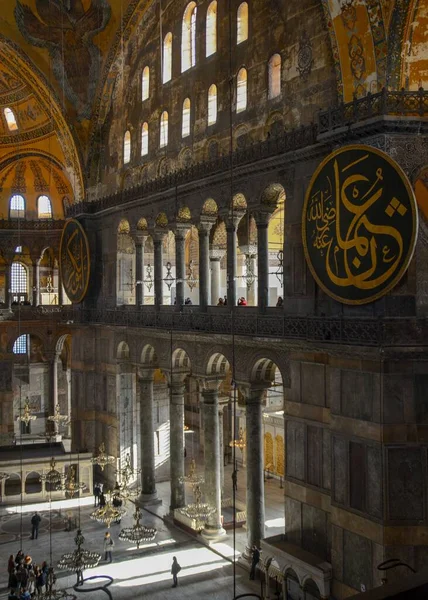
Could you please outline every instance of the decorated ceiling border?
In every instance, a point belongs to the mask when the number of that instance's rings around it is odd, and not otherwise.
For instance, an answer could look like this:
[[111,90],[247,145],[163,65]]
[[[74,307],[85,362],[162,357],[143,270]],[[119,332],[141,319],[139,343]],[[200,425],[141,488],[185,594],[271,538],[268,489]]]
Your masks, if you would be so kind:
[[336,82],[338,98],[341,99],[343,98],[344,88],[342,76],[342,71],[340,61],[339,51],[337,42],[336,33],[334,27],[333,20],[330,11],[329,0],[322,0],[322,5],[324,12],[327,29],[329,34],[336,77]]
[[389,28],[389,37],[387,65],[387,86],[393,90],[399,90],[401,86],[402,52],[404,41],[404,37],[406,29],[406,25],[408,18],[408,14],[412,14],[414,11],[409,9],[409,0],[396,0]]
[[386,86],[387,60],[388,56],[388,45],[383,16],[382,8],[380,0],[366,0],[366,6],[372,34],[377,72],[377,91],[379,91]]
[[56,132],[67,163],[61,167],[66,170],[77,203],[84,199],[84,184],[79,153],[67,119],[63,113],[56,95],[46,82],[45,78],[36,67],[20,49],[15,43],[0,34],[0,59],[10,69],[18,73],[23,80],[31,89],[45,112],[52,117],[56,127]]

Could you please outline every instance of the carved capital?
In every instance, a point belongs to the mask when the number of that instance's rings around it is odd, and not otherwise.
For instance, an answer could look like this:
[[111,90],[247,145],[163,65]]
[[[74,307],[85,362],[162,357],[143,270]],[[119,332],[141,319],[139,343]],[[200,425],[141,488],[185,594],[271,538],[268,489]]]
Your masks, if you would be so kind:
[[210,260],[215,261],[220,261],[224,256],[226,252],[226,250],[215,248],[211,248],[209,252]]

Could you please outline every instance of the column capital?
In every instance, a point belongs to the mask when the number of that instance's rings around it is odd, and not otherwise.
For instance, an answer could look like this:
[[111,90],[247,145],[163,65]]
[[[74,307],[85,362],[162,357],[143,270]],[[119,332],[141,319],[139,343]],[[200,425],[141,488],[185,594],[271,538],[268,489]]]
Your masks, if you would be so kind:
[[178,239],[182,238],[184,241],[184,238],[187,233],[193,224],[189,223],[183,223],[178,222],[171,224],[170,228],[174,233],[174,234],[177,240]]
[[225,256],[226,250],[218,248],[211,248],[209,252],[209,256],[211,261],[219,261]]
[[157,227],[152,230],[151,236],[152,234],[153,241],[155,244],[163,242],[164,238],[168,233],[168,230],[163,228],[162,228]]
[[197,228],[200,235],[208,235],[216,221],[216,217],[204,216],[203,215],[200,219],[199,223],[197,224]]
[[267,383],[263,383],[251,384],[245,383],[243,384],[238,384],[239,390],[244,398],[246,406],[251,405],[262,404],[263,402],[266,390],[271,386]]
[[143,246],[149,234],[147,233],[149,232],[138,232],[133,235],[133,239],[134,239],[136,246],[139,245]]
[[224,379],[215,378],[199,377],[198,381],[201,393],[204,397],[209,396],[218,395],[219,390]]
[[245,245],[241,245],[240,248],[241,253],[247,255],[256,257],[258,248],[257,244],[249,244]]
[[258,206],[252,213],[258,229],[259,228],[267,227],[274,211],[276,207],[262,206]]
[[155,369],[151,368],[147,368],[139,367],[137,369],[137,375],[138,381],[144,381],[151,382],[153,381]]
[[226,211],[222,211],[218,214],[225,220],[226,230],[233,230],[237,228],[246,211],[245,209],[229,209]]

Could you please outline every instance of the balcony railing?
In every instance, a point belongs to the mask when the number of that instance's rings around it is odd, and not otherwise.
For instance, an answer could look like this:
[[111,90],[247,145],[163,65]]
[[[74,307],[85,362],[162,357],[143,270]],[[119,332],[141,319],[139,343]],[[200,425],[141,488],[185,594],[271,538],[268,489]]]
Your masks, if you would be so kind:
[[202,313],[197,306],[181,312],[166,307],[159,312],[152,307],[145,307],[140,310],[133,308],[103,309],[82,309],[70,307],[64,307],[61,312],[63,322],[76,325],[80,324],[95,325],[111,325],[123,327],[160,329],[185,332],[260,337],[282,339],[294,339],[325,343],[383,347],[424,346],[428,337],[428,320],[413,318],[338,318],[286,316],[278,309],[271,309],[268,314],[258,314],[252,309],[241,308],[233,312],[214,308]]
[[318,133],[321,134],[331,131],[337,128],[346,126],[373,118],[386,115],[395,116],[425,116],[428,112],[428,92],[421,88],[415,92],[410,92],[403,90],[396,92],[392,92],[388,91],[384,88],[381,92],[374,94],[368,93],[366,97],[355,99],[349,103],[343,104],[318,113]]
[[87,213],[95,213],[146,197],[185,184],[228,171],[232,162],[235,167],[305,148],[317,143],[318,135],[345,126],[385,115],[398,116],[424,116],[428,114],[428,92],[422,89],[416,92],[390,92],[385,89],[379,92],[317,113],[317,122],[280,133],[262,141],[257,141],[244,148],[239,148],[230,154],[192,164],[186,168],[178,169],[170,173],[142,183],[136,186],[91,202],[86,201],[72,205],[67,210],[67,217]]

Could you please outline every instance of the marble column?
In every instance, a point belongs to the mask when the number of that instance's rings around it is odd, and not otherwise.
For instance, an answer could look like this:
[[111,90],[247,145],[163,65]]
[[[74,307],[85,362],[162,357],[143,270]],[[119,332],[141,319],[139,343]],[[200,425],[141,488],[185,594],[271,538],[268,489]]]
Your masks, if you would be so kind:
[[156,231],[153,235],[154,251],[154,296],[155,294],[154,302],[156,307],[163,305],[163,241],[165,236],[165,232],[160,233]]
[[259,211],[254,214],[257,227],[257,246],[258,250],[257,254],[258,286],[258,306],[261,312],[265,311],[269,304],[269,259],[268,236],[268,227],[271,213],[267,211]]
[[140,450],[141,472],[141,494],[139,498],[139,504],[143,505],[152,503],[157,500],[157,494],[155,478],[155,455],[154,432],[153,403],[153,370],[145,370],[138,373],[138,378],[140,389]]
[[[199,248],[199,303],[203,310],[205,311],[210,302],[210,267],[209,244],[209,234],[213,223],[210,221],[201,220],[198,226]],[[217,305],[218,298],[215,302]],[[213,303],[211,296],[211,304]]]
[[236,306],[237,302],[237,249],[238,243],[237,234],[237,230],[239,223],[245,212],[241,210],[235,210],[230,212],[226,220],[227,244],[227,304],[230,308]]
[[204,475],[205,481],[205,501],[209,504],[215,507],[215,511],[208,519],[202,532],[202,536],[211,541],[217,540],[225,535],[225,531],[222,527],[221,522],[221,472],[220,437],[219,400],[218,395],[219,381],[213,381],[205,382],[204,380],[203,384],[206,388],[202,390],[204,421],[204,457],[205,471]]
[[60,270],[58,270],[58,305],[61,306],[63,305],[64,301],[64,295],[62,281]]
[[11,264],[7,263],[4,268],[5,282],[4,298],[5,302],[5,306],[10,309],[11,307],[12,300],[11,287]]
[[185,237],[188,226],[183,227],[177,224],[175,231],[176,272],[176,307],[179,311],[184,304],[186,271],[185,264]]
[[144,249],[145,237],[137,237],[136,242],[136,276],[135,280],[136,290],[136,306],[141,307],[144,303]]
[[37,307],[40,303],[40,265],[39,261],[35,261],[32,265],[33,271],[33,284],[32,293],[33,291],[32,299],[32,303],[33,307]]
[[184,484],[180,480],[184,475],[184,395],[185,387],[182,380],[178,381],[174,381],[173,375],[171,385],[170,418],[170,470],[171,490],[170,511],[185,506],[185,489]]
[[[50,362],[50,401],[48,411],[49,415],[55,415],[56,407],[58,403],[58,357],[56,353]],[[53,421],[52,424],[55,434],[59,434],[59,426],[57,422]]]
[[225,254],[225,250],[215,249],[211,249],[210,252],[211,285],[211,305],[217,306],[218,302],[221,295],[221,260]]
[[246,388],[244,391],[246,398],[246,438],[247,442],[246,453],[247,485],[246,505],[247,511],[247,545],[246,554],[250,556],[250,550],[254,544],[260,547],[260,540],[264,538],[265,509],[264,490],[264,477],[263,468],[264,454],[262,420],[262,404],[264,393],[264,388]]

